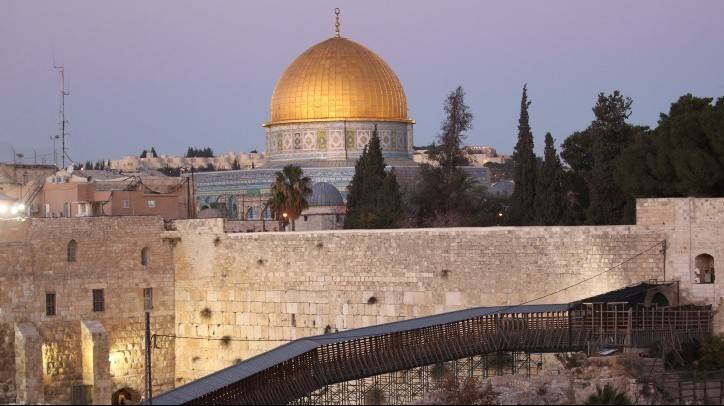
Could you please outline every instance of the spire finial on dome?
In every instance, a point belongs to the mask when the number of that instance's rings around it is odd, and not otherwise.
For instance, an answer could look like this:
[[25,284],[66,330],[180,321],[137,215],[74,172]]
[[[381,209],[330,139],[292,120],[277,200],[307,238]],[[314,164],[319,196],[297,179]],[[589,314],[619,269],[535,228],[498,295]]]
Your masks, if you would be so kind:
[[334,12],[335,12],[336,17],[336,21],[335,25],[336,35],[335,35],[338,39],[340,36],[340,12],[341,12],[340,8],[335,8]]

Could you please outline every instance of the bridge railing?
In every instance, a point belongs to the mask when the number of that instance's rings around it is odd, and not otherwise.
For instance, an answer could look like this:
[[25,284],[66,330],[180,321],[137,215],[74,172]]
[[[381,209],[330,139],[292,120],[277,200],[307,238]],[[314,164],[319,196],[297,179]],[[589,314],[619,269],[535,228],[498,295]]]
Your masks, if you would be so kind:
[[676,335],[679,339],[711,333],[712,312],[710,307],[630,308],[623,306],[582,306],[566,311],[515,313],[494,313],[472,318],[380,335],[355,337],[326,344],[284,361],[226,387],[195,399],[193,403],[283,404],[302,397],[326,385],[483,354],[504,351],[547,352],[564,352],[582,350],[593,342],[623,345],[646,346],[668,335]]

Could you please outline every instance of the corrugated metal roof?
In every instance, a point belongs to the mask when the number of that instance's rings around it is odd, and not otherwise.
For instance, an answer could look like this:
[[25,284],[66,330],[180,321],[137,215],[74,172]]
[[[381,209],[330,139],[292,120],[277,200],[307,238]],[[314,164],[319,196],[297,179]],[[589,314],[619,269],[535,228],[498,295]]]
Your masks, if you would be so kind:
[[672,285],[674,283],[658,284],[653,284],[641,282],[641,283],[629,286],[602,294],[574,302],[573,305],[577,305],[583,303],[609,303],[626,302],[632,305],[639,303],[643,303],[647,293],[649,290]]

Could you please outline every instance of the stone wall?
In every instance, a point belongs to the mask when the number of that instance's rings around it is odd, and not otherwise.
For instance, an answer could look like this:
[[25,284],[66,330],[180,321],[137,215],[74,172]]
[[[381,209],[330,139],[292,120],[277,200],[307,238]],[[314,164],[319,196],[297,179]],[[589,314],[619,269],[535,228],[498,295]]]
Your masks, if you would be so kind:
[[[13,356],[13,325],[26,322],[35,325],[42,339],[43,375],[45,398],[48,402],[70,402],[71,386],[84,383],[81,347],[81,321],[98,320],[108,334],[111,386],[113,391],[126,387],[143,392],[143,338],[144,288],[153,288],[152,324],[155,333],[172,335],[174,331],[173,259],[171,243],[162,240],[163,220],[157,217],[99,217],[66,219],[34,219],[22,222],[0,222],[0,362]],[[156,371],[154,375],[154,389],[158,392],[172,387],[174,377],[173,340],[159,341],[153,354]],[[14,401],[14,371],[0,370],[0,402]],[[105,311],[93,312],[92,289],[104,289]],[[46,316],[45,294],[50,292],[56,293],[56,316]],[[67,262],[67,244],[71,239],[77,241],[77,262]],[[140,260],[142,247],[150,247],[150,265],[143,266]],[[99,401],[109,403],[110,399]]]
[[[719,281],[724,279],[724,199],[670,198],[666,199],[638,199],[637,204],[637,224],[656,226],[667,235],[667,252],[666,273],[667,279],[679,281],[683,301],[700,304],[713,304],[717,309],[722,304],[724,296],[724,285]],[[694,272],[696,256],[706,253],[714,258],[715,276],[714,283],[707,284],[697,283]],[[717,329],[724,331],[724,320],[721,313],[717,313]]]
[[178,221],[176,232],[168,233],[181,240],[175,247],[176,279],[176,333],[188,338],[176,342],[176,374],[178,383],[202,376],[294,339],[331,331],[342,330],[476,306],[515,304],[527,302],[598,274],[636,255],[641,254],[618,268],[571,289],[540,299],[539,303],[558,303],[583,298],[645,280],[663,278],[664,257],[658,248],[665,236],[656,229],[635,226],[577,227],[478,228],[235,234],[223,234],[223,222]]
[[12,324],[8,323],[0,323],[0,365],[3,365],[0,369],[0,404],[15,402],[16,398],[15,369],[15,357],[14,328]]
[[[639,199],[637,226],[452,228],[446,229],[329,231],[286,233],[231,233],[223,219],[175,221],[176,231],[166,231],[160,217],[115,217],[60,219],[34,219],[24,222],[0,222],[0,366],[0,403],[13,402],[30,380],[15,377],[33,376],[27,361],[42,357],[43,397],[47,403],[70,402],[71,386],[84,383],[81,324],[97,320],[106,332],[111,393],[125,387],[143,393],[143,288],[153,287],[152,331],[179,338],[158,337],[153,353],[155,393],[217,370],[296,338],[476,306],[567,302],[650,279],[679,280],[682,302],[711,303],[718,309],[724,296],[720,283],[698,284],[693,276],[696,255],[711,254],[718,269],[724,262],[724,199]],[[19,326],[34,326],[43,344],[37,354],[26,341],[18,342],[16,336]],[[91,289],[105,290],[105,312],[92,312]],[[45,316],[45,293],[56,292],[56,316]],[[67,243],[72,239],[78,243],[77,262],[67,262]],[[150,247],[150,266],[140,265],[141,248]],[[95,354],[100,366],[105,368],[102,354]],[[581,281],[587,281],[566,290],[560,290]],[[724,326],[717,312],[717,327]],[[29,349],[19,356],[18,349]]]

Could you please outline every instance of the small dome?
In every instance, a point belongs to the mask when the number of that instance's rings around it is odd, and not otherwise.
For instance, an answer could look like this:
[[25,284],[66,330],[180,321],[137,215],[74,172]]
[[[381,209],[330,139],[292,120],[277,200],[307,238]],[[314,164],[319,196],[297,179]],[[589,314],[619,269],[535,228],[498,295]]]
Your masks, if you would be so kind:
[[312,196],[307,200],[309,207],[332,206],[340,206],[344,204],[342,195],[334,185],[326,182],[317,182],[312,187]]

